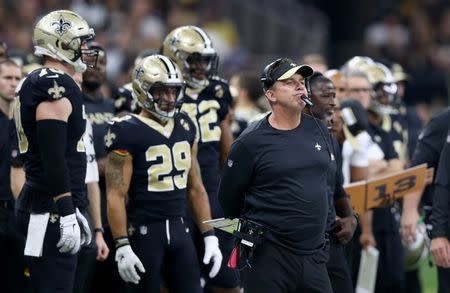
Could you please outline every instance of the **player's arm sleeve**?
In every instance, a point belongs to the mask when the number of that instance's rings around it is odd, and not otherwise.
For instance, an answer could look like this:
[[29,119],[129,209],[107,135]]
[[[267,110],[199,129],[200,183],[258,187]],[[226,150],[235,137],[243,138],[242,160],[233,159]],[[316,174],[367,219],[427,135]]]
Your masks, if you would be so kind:
[[230,92],[228,84],[222,84],[223,94],[223,96],[219,98],[218,99],[220,106],[220,108],[218,112],[219,120],[222,121],[224,120],[229,112],[229,109],[232,102],[232,99],[231,92]]
[[447,141],[441,153],[439,161],[439,165],[436,176],[433,200],[433,212],[432,223],[433,227],[432,234],[432,238],[441,237],[446,237],[449,225],[449,215],[450,193],[450,133],[447,139]]
[[218,195],[220,203],[223,209],[225,217],[232,218],[239,217],[244,207],[245,197],[245,193],[251,181],[254,166],[253,157],[245,145],[241,140],[237,140],[232,146],[225,165],[219,187],[219,191]]

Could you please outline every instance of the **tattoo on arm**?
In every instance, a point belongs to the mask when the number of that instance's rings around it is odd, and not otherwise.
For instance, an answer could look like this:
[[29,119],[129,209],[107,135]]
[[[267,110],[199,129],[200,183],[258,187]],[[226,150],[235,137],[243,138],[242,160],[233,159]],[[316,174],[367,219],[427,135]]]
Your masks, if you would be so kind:
[[116,189],[127,192],[129,181],[125,180],[126,164],[129,159],[130,161],[130,155],[123,156],[112,152],[108,154],[105,173],[106,185],[108,189]]

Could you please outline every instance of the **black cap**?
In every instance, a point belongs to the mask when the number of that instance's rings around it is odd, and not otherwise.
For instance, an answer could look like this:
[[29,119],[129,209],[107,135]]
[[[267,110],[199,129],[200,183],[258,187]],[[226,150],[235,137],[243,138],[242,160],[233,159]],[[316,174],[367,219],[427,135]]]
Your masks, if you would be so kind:
[[284,58],[282,59],[278,59],[272,62],[266,66],[263,73],[261,77],[261,81],[266,89],[270,88],[277,81],[285,80],[291,78],[294,74],[299,73],[305,78],[306,78],[312,75],[314,71],[310,66],[306,65],[298,65],[289,59]]

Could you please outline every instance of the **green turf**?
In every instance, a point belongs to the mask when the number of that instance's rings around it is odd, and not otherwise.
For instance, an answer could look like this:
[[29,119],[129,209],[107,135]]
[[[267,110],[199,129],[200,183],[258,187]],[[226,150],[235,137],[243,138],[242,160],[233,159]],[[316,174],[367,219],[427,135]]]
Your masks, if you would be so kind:
[[437,291],[437,276],[436,267],[433,262],[431,267],[429,264],[432,259],[430,256],[429,260],[423,263],[420,268],[420,274],[421,282],[423,290],[423,293],[436,293]]

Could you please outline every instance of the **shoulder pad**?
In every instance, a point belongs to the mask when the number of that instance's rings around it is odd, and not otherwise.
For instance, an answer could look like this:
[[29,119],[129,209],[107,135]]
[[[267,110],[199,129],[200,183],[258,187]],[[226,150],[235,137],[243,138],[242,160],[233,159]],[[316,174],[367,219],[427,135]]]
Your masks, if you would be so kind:
[[211,80],[216,81],[222,82],[223,83],[228,84],[228,81],[225,79],[224,79],[217,75],[215,75],[211,77]]
[[108,120],[108,124],[112,124],[111,125],[116,123],[120,123],[128,120],[132,118],[134,116],[127,114],[129,115],[126,115],[122,117],[116,117],[112,118],[109,122]]
[[72,77],[62,71],[54,69],[46,68],[42,68],[32,72],[28,77],[29,79],[30,77],[34,85],[33,90],[33,94],[38,97],[45,100],[56,100],[65,97],[69,99],[73,97],[81,96],[81,90],[75,82]]

